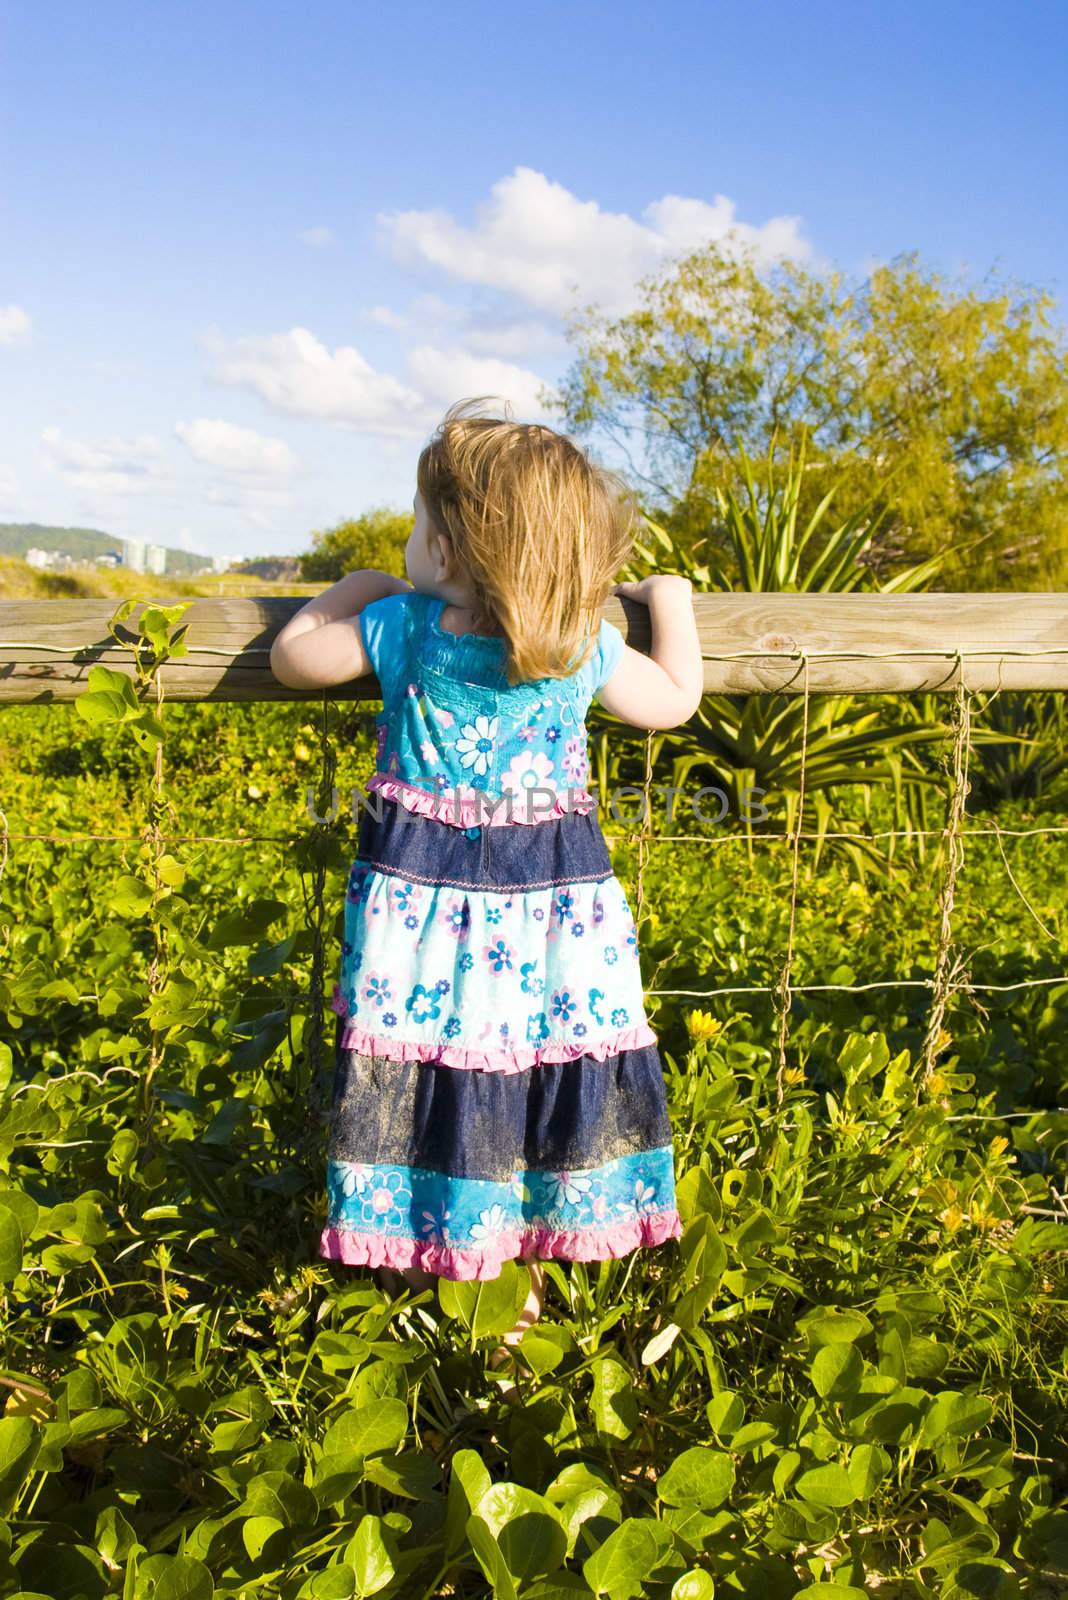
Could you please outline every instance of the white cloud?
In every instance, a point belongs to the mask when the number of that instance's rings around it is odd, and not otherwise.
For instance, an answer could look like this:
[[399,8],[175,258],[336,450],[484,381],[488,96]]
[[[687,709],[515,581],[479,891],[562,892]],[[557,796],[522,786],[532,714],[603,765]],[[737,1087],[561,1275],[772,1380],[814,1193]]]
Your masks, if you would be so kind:
[[0,345],[9,345],[26,344],[30,342],[32,331],[32,324],[30,316],[22,307],[13,304],[0,307]]
[[411,351],[408,359],[409,371],[421,390],[441,411],[459,398],[485,395],[508,400],[518,421],[542,416],[538,395],[543,381],[529,371],[499,359],[479,356],[462,349],[443,350],[425,344]]
[[301,232],[299,236],[302,242],[312,248],[321,249],[333,242],[334,236],[330,228],[323,226],[316,226]]
[[363,313],[365,320],[397,331],[408,330],[420,332],[426,337],[437,330],[452,328],[469,320],[471,313],[464,307],[433,293],[422,293],[415,298],[406,312],[401,312],[390,306],[378,305]]
[[91,495],[129,495],[147,492],[160,486],[167,478],[159,440],[148,434],[127,440],[114,435],[92,443],[67,437],[57,427],[47,427],[42,435],[50,465],[78,489]]
[[464,347],[476,353],[501,357],[542,354],[554,354],[565,351],[567,345],[566,338],[560,329],[535,318],[504,320],[487,319],[474,321],[461,333]]
[[462,282],[493,286],[557,316],[590,301],[609,313],[620,313],[635,303],[634,283],[673,257],[734,232],[735,238],[754,248],[758,263],[768,263],[787,254],[804,261],[812,252],[799,231],[800,217],[778,216],[759,226],[736,221],[734,202],[720,194],[711,202],[669,194],[645,207],[640,221],[628,214],[603,211],[595,201],[584,201],[540,172],[522,166],[492,186],[490,201],[477,208],[475,226],[465,227],[443,209],[380,213],[377,219],[384,240],[400,262],[437,267]]
[[251,389],[278,412],[381,435],[407,437],[426,433],[436,424],[447,405],[464,396],[488,393],[508,400],[517,414],[542,413],[537,398],[542,379],[525,368],[454,345],[421,344],[407,354],[407,382],[373,368],[354,347],[338,347],[333,353],[307,329],[295,328],[284,334],[238,339],[228,346],[215,332],[205,340],[217,356],[212,376],[220,383]]
[[251,389],[278,412],[371,432],[408,434],[421,431],[426,424],[422,398],[398,379],[375,369],[354,346],[338,346],[333,352],[306,328],[294,327],[286,333],[241,338],[229,344],[213,331],[203,341],[217,358],[211,374],[215,381],[228,386]]
[[263,530],[276,531],[282,524],[279,519],[293,506],[293,497],[288,488],[280,484],[231,481],[209,485],[205,497],[210,505],[237,512],[249,524]]
[[408,318],[385,305],[378,305],[363,313],[365,320],[375,324],[399,331],[405,329],[408,325]]
[[446,405],[467,395],[484,394],[506,399],[519,418],[544,416],[538,397],[545,381],[522,363],[544,357],[553,362],[567,349],[561,316],[587,301],[616,314],[635,305],[637,280],[712,239],[751,246],[759,266],[790,255],[799,261],[812,257],[797,217],[779,216],[759,225],[738,222],[733,202],[719,194],[712,202],[670,194],[648,204],[639,217],[605,210],[526,166],[495,183],[470,227],[443,210],[384,212],[377,219],[384,241],[400,261],[434,267],[475,288],[474,304],[459,305],[430,292],[417,295],[406,309],[380,303],[363,312],[364,321],[407,337],[413,343],[396,373],[377,369],[354,344],[330,348],[308,328],[228,340],[215,328],[202,341],[214,358],[211,375],[217,383],[253,391],[278,413],[390,438],[410,438],[434,427]]
[[175,425],[175,434],[188,448],[197,461],[226,472],[271,478],[289,478],[301,470],[301,463],[297,455],[284,440],[266,436],[220,419],[200,418],[190,423],[180,422]]
[[365,320],[398,332],[409,332],[421,336],[424,341],[455,341],[468,351],[501,359],[524,355],[558,353],[566,349],[566,340],[560,327],[538,318],[509,316],[498,309],[470,308],[446,301],[436,294],[424,294],[417,297],[405,313],[388,306],[379,305],[364,313]]

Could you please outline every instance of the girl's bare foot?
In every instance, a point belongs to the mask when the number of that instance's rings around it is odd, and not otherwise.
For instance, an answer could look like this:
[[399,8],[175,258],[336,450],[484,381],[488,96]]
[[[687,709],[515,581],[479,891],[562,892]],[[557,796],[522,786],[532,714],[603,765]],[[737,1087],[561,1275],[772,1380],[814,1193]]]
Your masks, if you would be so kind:
[[[544,1266],[540,1260],[533,1259],[523,1264],[528,1266],[531,1283],[527,1299],[512,1330],[504,1335],[503,1343],[490,1352],[488,1363],[492,1370],[504,1366],[512,1372],[517,1371],[517,1364],[511,1347],[519,1344],[524,1334],[539,1318],[543,1309],[545,1278]],[[520,1403],[520,1393],[514,1383],[502,1378],[497,1381],[502,1397],[514,1405]]]
[[[413,1266],[401,1270],[399,1275],[409,1287],[417,1291],[430,1287],[436,1282],[436,1275],[418,1266]],[[392,1299],[397,1297],[401,1291],[398,1273],[395,1269],[385,1266],[375,1269],[379,1284]]]

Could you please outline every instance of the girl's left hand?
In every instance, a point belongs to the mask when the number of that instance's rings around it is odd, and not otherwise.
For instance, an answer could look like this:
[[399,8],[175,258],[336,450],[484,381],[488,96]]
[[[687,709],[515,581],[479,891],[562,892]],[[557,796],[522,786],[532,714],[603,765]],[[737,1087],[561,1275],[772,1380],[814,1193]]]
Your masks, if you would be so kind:
[[692,585],[690,580],[680,575],[664,574],[651,574],[640,580],[624,582],[615,585],[613,593],[649,605],[653,595],[657,591],[664,595],[673,591],[679,595],[691,595]]

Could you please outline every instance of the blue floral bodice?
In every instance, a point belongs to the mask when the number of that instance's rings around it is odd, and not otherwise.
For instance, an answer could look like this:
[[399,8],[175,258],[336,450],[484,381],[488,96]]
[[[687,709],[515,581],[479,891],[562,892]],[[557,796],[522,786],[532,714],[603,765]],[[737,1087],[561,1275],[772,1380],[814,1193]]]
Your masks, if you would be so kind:
[[383,709],[377,718],[378,770],[369,787],[385,790],[413,809],[460,824],[536,821],[567,809],[568,802],[587,795],[588,754],[585,718],[591,701],[616,668],[624,648],[623,634],[606,619],[601,621],[592,655],[572,676],[509,685],[504,668],[505,642],[498,637],[450,633],[439,626],[445,600],[412,590],[368,604],[359,617],[361,637],[382,689]]

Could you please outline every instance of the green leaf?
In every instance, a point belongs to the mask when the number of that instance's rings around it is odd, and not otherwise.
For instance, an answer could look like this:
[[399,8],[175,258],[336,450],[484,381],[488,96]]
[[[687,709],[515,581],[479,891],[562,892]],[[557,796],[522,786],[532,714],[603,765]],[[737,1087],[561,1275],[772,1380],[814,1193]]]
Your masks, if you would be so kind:
[[97,1517],[94,1538],[97,1551],[109,1564],[116,1565],[125,1559],[137,1542],[135,1532],[118,1506],[113,1505],[104,1508]]
[[807,1501],[817,1506],[839,1508],[852,1504],[858,1497],[849,1473],[841,1465],[828,1463],[804,1472],[796,1481],[795,1490]]
[[730,1455],[702,1446],[695,1446],[682,1451],[657,1481],[657,1495],[664,1503],[675,1506],[693,1504],[705,1510],[715,1510],[729,1497],[735,1481],[735,1468]]
[[590,1403],[591,1417],[598,1432],[602,1437],[624,1439],[630,1438],[638,1426],[639,1416],[637,1403],[634,1393],[632,1376],[628,1368],[614,1358],[605,1356],[598,1359],[593,1369],[593,1392]]
[[812,1348],[829,1344],[854,1342],[872,1331],[872,1324],[865,1314],[857,1310],[820,1307],[809,1313],[799,1321],[798,1328],[806,1333]]
[[816,1600],[821,1595],[827,1600],[869,1600],[868,1591],[854,1586],[820,1582],[794,1592],[793,1600],[809,1600],[809,1596]]
[[786,1450],[781,1453],[776,1462],[773,1474],[773,1486],[777,1497],[784,1497],[801,1461],[801,1455],[795,1450]]
[[152,891],[148,884],[141,879],[128,874],[121,874],[116,881],[116,886],[106,904],[121,916],[136,917],[144,915],[150,907],[152,900]]
[[947,1390],[936,1396],[925,1414],[921,1431],[921,1443],[933,1446],[947,1439],[960,1439],[970,1437],[989,1424],[993,1414],[992,1402],[980,1396],[969,1395]]
[[857,1500],[865,1500],[871,1498],[879,1484],[891,1469],[892,1461],[888,1453],[877,1445],[861,1444],[852,1451],[847,1469]]
[[468,1519],[481,1499],[491,1486],[492,1480],[480,1456],[471,1448],[463,1448],[452,1457],[447,1500],[445,1542],[446,1557],[454,1555],[461,1547]]
[[385,1525],[379,1516],[368,1514],[361,1521],[353,1538],[345,1549],[345,1558],[353,1571],[356,1594],[362,1598],[376,1594],[390,1582],[395,1572],[394,1562],[384,1537]]
[[239,910],[225,915],[215,924],[205,942],[205,947],[214,951],[236,945],[251,944],[262,938],[268,925],[288,912],[289,908],[286,903],[275,899],[252,899]]
[[695,1569],[678,1577],[671,1591],[671,1600],[714,1600],[715,1588],[713,1580],[709,1573],[701,1569]]
[[242,1514],[246,1516],[276,1519],[282,1526],[293,1527],[314,1523],[318,1510],[314,1495],[306,1486],[287,1473],[279,1471],[270,1471],[254,1477],[246,1487]]
[[18,1494],[30,1471],[41,1445],[41,1433],[28,1417],[0,1417],[0,1515],[6,1515],[11,1509]]
[[494,1600],[517,1600],[517,1592],[506,1562],[489,1526],[478,1515],[474,1514],[468,1518],[465,1531],[472,1549],[493,1589]]
[[130,733],[138,744],[149,753],[154,753],[157,747],[165,742],[165,729],[158,717],[152,710],[145,708],[137,718],[129,720],[128,724]]
[[671,1532],[660,1523],[649,1519],[628,1518],[621,1523],[583,1564],[583,1574],[596,1595],[607,1595],[612,1600],[631,1600],[643,1594],[644,1582],[672,1546]]
[[520,1485],[506,1482],[494,1485],[482,1496],[475,1513],[490,1528],[513,1579],[522,1580],[548,1574],[561,1564],[566,1554],[567,1538],[564,1528],[550,1503],[542,1496]]
[[366,1461],[363,1470],[365,1479],[401,1496],[433,1504],[438,1501],[442,1474],[440,1466],[425,1452],[410,1450],[401,1453],[376,1456]]
[[209,1569],[198,1560],[183,1556],[153,1555],[141,1562],[138,1569],[134,1591],[134,1600],[213,1600],[214,1586]]
[[383,1399],[371,1405],[346,1411],[329,1428],[322,1442],[323,1466],[329,1457],[332,1471],[351,1470],[362,1463],[366,1456],[392,1449],[401,1442],[407,1432],[409,1419],[407,1406],[399,1399]]
[[306,1580],[297,1593],[297,1600],[352,1600],[356,1593],[354,1572],[347,1566],[333,1566],[319,1572]]
[[514,1327],[530,1291],[529,1270],[509,1260],[503,1264],[499,1278],[483,1280],[440,1280],[438,1290],[442,1311],[470,1330],[474,1338],[503,1335]]
[[947,1580],[941,1591],[942,1600],[1019,1600],[1021,1589],[1016,1570],[1008,1562],[994,1556],[983,1557],[975,1555],[964,1561]]
[[709,1425],[718,1438],[729,1442],[745,1420],[745,1408],[741,1397],[733,1391],[725,1389],[718,1392],[706,1406],[705,1413]]
[[11,1282],[20,1272],[22,1267],[24,1238],[22,1226],[16,1214],[6,1207],[0,1205],[0,1282]]
[[813,1384],[818,1394],[825,1399],[838,1399],[855,1391],[863,1373],[863,1359],[851,1343],[832,1343],[820,1346],[813,1359],[810,1370]]
[[262,1557],[265,1546],[274,1535],[285,1530],[285,1524],[280,1520],[270,1516],[262,1515],[248,1517],[241,1525],[241,1536],[245,1549],[251,1560],[258,1562]]
[[563,1359],[565,1352],[558,1343],[528,1329],[524,1334],[518,1348],[522,1360],[536,1375],[541,1376],[554,1370]]
[[125,700],[119,695],[112,693],[91,693],[87,691],[77,696],[75,700],[76,711],[89,725],[96,725],[123,721],[128,709]]

